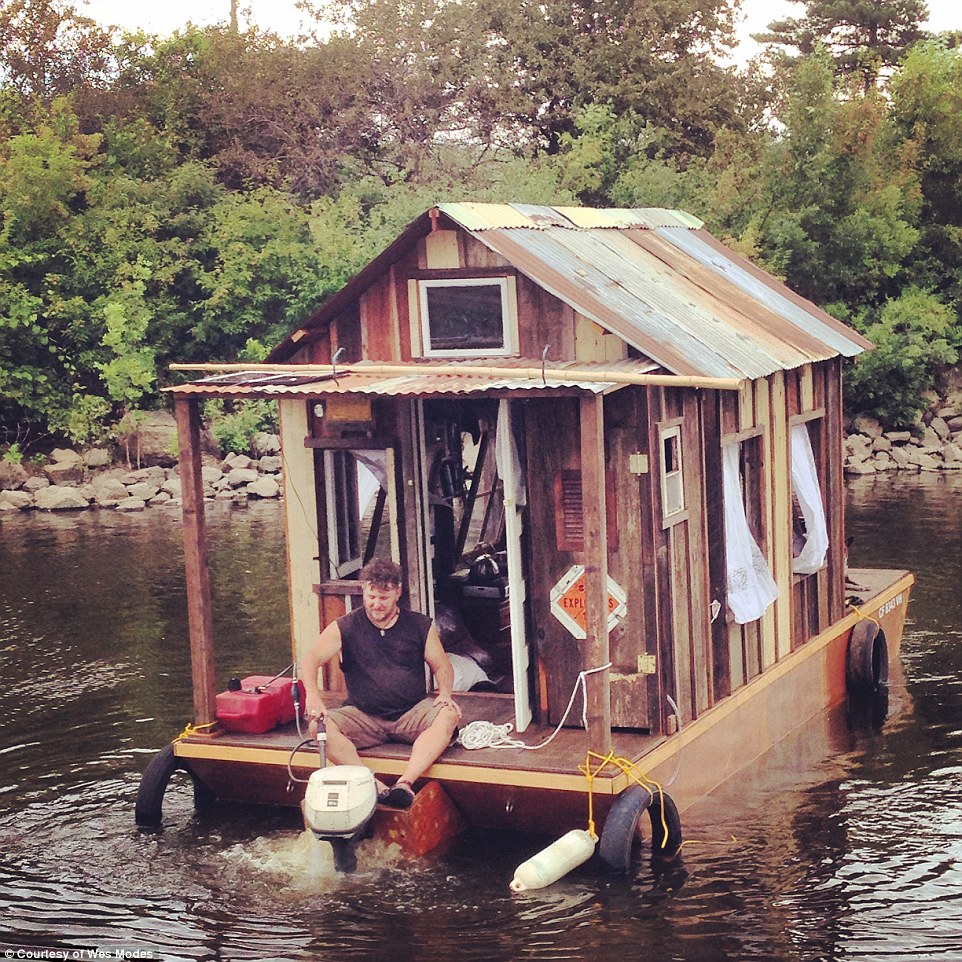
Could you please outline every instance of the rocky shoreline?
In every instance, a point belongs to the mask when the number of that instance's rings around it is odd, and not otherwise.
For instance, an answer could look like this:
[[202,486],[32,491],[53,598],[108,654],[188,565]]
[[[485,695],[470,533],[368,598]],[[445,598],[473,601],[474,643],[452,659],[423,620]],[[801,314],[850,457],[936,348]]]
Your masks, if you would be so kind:
[[874,419],[866,417],[854,418],[844,442],[844,470],[847,475],[868,475],[892,471],[949,471],[962,470],[962,391],[954,390],[945,395],[930,395],[930,408],[920,418],[913,430],[887,431]]
[[[29,510],[54,511],[96,509],[139,511],[158,506],[181,507],[179,467],[156,464],[134,470],[114,462],[110,451],[99,447],[82,452],[64,448],[52,451],[45,464],[25,466],[0,458],[0,513]],[[962,389],[954,387],[944,394],[931,393],[929,410],[920,417],[913,430],[888,431],[872,418],[861,416],[852,420],[844,442],[844,472],[856,477],[892,471],[962,471]],[[275,499],[282,497],[280,444],[276,435],[259,435],[256,441],[257,457],[234,453],[221,458],[205,453],[202,471],[206,499],[243,505],[252,500]],[[169,436],[173,429],[172,420],[164,426]]]
[[[31,471],[19,464],[0,461],[0,512],[30,510],[57,511],[99,508],[128,512],[142,511],[150,507],[180,507],[182,503],[179,467],[151,466],[133,470],[112,463],[109,452],[96,448],[83,453],[68,449],[55,449],[42,469]],[[281,462],[277,437],[268,435],[262,447],[265,452],[256,458],[234,452],[219,460],[205,454],[202,471],[206,499],[243,504],[255,500],[280,498],[282,489]]]

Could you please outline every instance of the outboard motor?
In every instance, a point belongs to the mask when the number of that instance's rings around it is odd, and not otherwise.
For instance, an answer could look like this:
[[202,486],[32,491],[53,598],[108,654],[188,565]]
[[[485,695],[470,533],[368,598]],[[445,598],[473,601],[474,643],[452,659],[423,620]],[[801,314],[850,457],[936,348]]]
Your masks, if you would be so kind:
[[311,773],[302,805],[305,826],[319,839],[330,843],[333,847],[335,868],[340,872],[354,872],[357,864],[355,848],[376,808],[377,792],[373,773],[364,766],[350,765],[326,767],[326,730],[322,718],[318,723],[317,739],[320,758],[320,770]]

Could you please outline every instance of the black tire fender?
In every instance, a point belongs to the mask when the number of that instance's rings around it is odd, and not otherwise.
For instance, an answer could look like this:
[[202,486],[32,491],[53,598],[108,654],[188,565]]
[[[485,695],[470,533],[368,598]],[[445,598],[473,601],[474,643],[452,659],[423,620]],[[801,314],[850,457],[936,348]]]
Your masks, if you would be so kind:
[[598,850],[599,856],[607,870],[624,874],[630,870],[632,850],[636,838],[639,819],[643,811],[648,811],[652,830],[652,855],[656,857],[672,856],[677,853],[683,842],[680,818],[676,805],[668,795],[658,788],[653,792],[639,785],[633,785],[619,795],[612,806],[604,824]]
[[174,754],[174,744],[169,744],[155,754],[141,778],[135,806],[135,821],[137,825],[148,827],[157,827],[161,825],[163,799],[171,777],[178,770],[186,771],[192,780],[195,809],[200,810],[209,806],[214,801],[214,795],[210,788],[197,777],[184,762]]
[[874,692],[886,686],[888,681],[888,647],[884,631],[877,623],[869,619],[862,619],[857,622],[852,630],[846,654],[846,685],[848,690],[855,693]]

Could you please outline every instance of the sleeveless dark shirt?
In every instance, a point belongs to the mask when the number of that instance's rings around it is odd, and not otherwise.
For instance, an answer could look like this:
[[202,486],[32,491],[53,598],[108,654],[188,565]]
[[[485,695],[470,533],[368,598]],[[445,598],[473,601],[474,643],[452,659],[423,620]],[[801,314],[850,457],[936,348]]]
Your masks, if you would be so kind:
[[346,704],[355,706],[370,715],[395,721],[427,695],[425,673],[425,645],[432,622],[427,616],[401,608],[397,622],[383,633],[372,624],[363,608],[359,608],[337,620],[341,641],[341,663],[348,693]]

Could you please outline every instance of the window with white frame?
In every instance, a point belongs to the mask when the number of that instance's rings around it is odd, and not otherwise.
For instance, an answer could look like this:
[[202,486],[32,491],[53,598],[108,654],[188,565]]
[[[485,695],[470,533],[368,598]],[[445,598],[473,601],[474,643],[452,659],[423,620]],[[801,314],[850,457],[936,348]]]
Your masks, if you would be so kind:
[[685,505],[684,480],[682,466],[682,449],[681,424],[660,429],[661,457],[661,479],[663,519],[667,521],[670,517],[684,511]]
[[487,278],[447,278],[419,280],[419,299],[423,356],[471,356],[510,355],[515,353],[516,326],[511,279],[506,277]]

